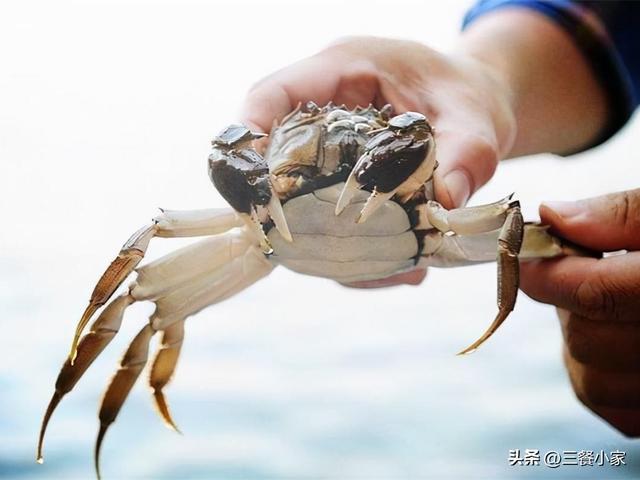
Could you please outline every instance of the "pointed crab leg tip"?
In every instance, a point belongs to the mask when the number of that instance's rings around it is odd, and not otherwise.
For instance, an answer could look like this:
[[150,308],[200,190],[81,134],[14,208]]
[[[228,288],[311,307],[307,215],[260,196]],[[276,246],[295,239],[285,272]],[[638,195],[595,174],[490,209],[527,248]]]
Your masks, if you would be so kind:
[[77,354],[77,349],[80,338],[86,326],[93,315],[99,307],[99,306],[94,303],[89,303],[76,327],[76,328],[72,342],[69,357],[69,361],[73,367]]
[[492,325],[488,331],[472,344],[468,347],[457,354],[459,355],[464,355],[472,353],[475,351],[491,337],[495,331]]
[[175,423],[172,418],[167,418],[169,419],[165,419],[165,423],[166,427],[178,434],[183,435],[183,433]]
[[504,321],[508,315],[509,311],[500,310],[497,315],[493,322],[480,338],[468,347],[460,352],[458,355],[463,355],[474,352],[476,350],[490,338],[491,338]]
[[101,476],[100,469],[100,452],[102,443],[106,432],[109,426],[108,424],[103,424],[101,423],[98,435],[96,441],[95,449],[94,454],[94,464],[96,473],[96,477],[100,480]]
[[477,347],[470,346],[461,351],[456,354],[456,356],[465,356],[474,353],[477,349]]
[[174,431],[179,434],[183,434],[173,419],[170,413],[166,399],[163,393],[159,390],[155,390],[153,394],[157,409],[166,427]]
[[41,464],[43,463],[43,449],[44,439],[49,421],[52,415],[60,401],[62,397],[59,392],[55,391],[51,398],[42,421],[41,427],[38,440],[37,448],[36,461]]

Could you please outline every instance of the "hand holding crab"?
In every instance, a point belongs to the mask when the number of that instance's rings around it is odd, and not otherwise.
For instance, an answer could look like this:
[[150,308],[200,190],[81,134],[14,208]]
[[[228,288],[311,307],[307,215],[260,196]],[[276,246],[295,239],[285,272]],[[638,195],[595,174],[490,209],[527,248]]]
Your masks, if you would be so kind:
[[[95,456],[97,472],[101,441],[147,362],[150,341],[156,332],[162,332],[161,346],[153,362],[149,381],[158,411],[168,426],[176,429],[162,392],[174,372],[182,344],[186,317],[235,294],[265,276],[278,264],[299,272],[346,282],[374,280],[425,265],[446,267],[498,260],[499,313],[485,334],[461,353],[473,351],[500,326],[514,306],[518,287],[518,258],[547,257],[576,253],[574,248],[549,235],[543,226],[523,223],[518,202],[508,197],[490,205],[447,210],[433,199],[433,176],[437,167],[433,129],[421,113],[407,112],[391,118],[391,106],[348,109],[330,104],[321,108],[311,102],[294,110],[273,129],[264,159],[253,147],[253,140],[261,136],[238,124],[227,128],[214,140],[208,168],[213,183],[233,208],[192,211],[165,211],[131,237],[100,279],[78,325],[69,357],[60,373],[41,430],[38,459],[48,420],[62,397],[67,394],[118,331],[126,308],[136,301],[151,300],[157,308],[130,345],[103,398]],[[124,293],[107,303],[118,287],[139,264],[152,237],[185,237],[207,237],[137,269],[137,277]],[[107,304],[87,334],[79,338],[94,312]]]
[[578,398],[589,408],[627,435],[638,437],[640,433],[640,251],[640,188],[577,202],[550,203],[541,207],[541,218],[563,236],[583,243],[589,247],[603,251],[628,250],[626,254],[599,259],[587,258],[572,258],[529,262],[522,265],[522,289],[534,299],[557,306],[564,339],[564,358],[571,382]]
[[372,37],[349,37],[338,41],[314,55],[288,66],[256,83],[247,96],[244,107],[243,121],[256,129],[268,132],[274,119],[281,120],[298,104],[311,100],[322,106],[331,101],[351,106],[373,104],[380,108],[387,103],[393,105],[397,112],[414,111],[424,113],[437,128],[435,134],[438,145],[438,159],[440,166],[434,176],[435,197],[447,208],[462,207],[471,195],[491,178],[499,160],[510,152],[516,135],[515,115],[508,88],[494,71],[470,57],[461,55],[443,55],[420,43]]

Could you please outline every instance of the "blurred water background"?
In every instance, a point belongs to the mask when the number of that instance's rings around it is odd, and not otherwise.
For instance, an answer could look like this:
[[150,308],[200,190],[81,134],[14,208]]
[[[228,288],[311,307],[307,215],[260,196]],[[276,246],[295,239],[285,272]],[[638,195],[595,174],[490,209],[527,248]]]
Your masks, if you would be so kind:
[[[336,37],[353,33],[414,38],[443,50],[452,49],[467,2],[367,2],[43,1],[3,2],[0,8],[0,205],[2,213],[0,251],[0,478],[93,478],[92,454],[99,400],[121,354],[153,308],[145,303],[131,307],[120,333],[61,406],[51,422],[42,467],[34,462],[36,437],[40,421],[77,320],[100,273],[128,235],[154,215],[157,207],[184,209],[225,205],[208,180],[205,167],[211,136],[235,118],[245,92],[261,76],[316,51]],[[102,454],[104,478],[215,479],[640,478],[640,448],[584,409],[571,392],[561,361],[559,328],[553,308],[535,303],[521,294],[516,310],[501,331],[476,354],[460,358],[453,354],[476,338],[495,315],[495,265],[431,271],[422,286],[362,292],[281,269],[236,297],[198,314],[187,323],[186,339],[176,378],[166,391],[184,436],[173,434],[156,418],[144,380],[138,383],[106,439]],[[637,120],[605,146],[568,159],[540,156],[502,164],[495,177],[471,202],[484,204],[516,191],[528,219],[536,219],[538,202],[545,199],[570,199],[639,186]],[[626,467],[508,467],[509,449],[625,451]],[[155,257],[185,242],[158,239],[147,256]]]

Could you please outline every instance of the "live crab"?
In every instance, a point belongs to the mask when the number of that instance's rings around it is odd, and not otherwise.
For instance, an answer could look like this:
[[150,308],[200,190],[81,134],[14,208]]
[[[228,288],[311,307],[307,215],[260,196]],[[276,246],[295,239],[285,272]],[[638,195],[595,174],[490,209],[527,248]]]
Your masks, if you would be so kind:
[[[77,327],[69,356],[57,379],[54,392],[43,419],[36,458],[41,462],[43,439],[49,419],[63,396],[68,393],[119,330],[125,309],[135,301],[154,301],[156,310],[131,343],[105,393],[99,413],[100,425],[95,448],[95,466],[98,477],[100,445],[109,426],[113,423],[131,389],[147,362],[150,341],[156,332],[162,332],[161,345],[152,364],[149,382],[158,412],[169,427],[177,430],[162,392],[174,373],[182,344],[186,318],[245,289],[280,264],[297,272],[334,279],[341,283],[382,278],[421,266],[451,267],[498,260],[498,314],[483,336],[460,353],[471,352],[493,334],[514,308],[518,287],[518,260],[586,253],[548,233],[545,226],[523,222],[519,204],[510,196],[488,205],[446,210],[434,199],[432,175],[437,167],[434,130],[422,114],[407,112],[391,117],[391,106],[349,109],[331,104],[320,107],[311,102],[297,108],[272,129],[264,157],[259,154],[253,141],[264,136],[238,124],[226,128],[213,141],[213,151],[209,158],[209,172],[214,185],[233,208],[184,211],[165,210],[128,240],[98,282]],[[207,237],[137,269],[152,237]],[[116,289],[136,269],[137,277],[124,292],[108,303]],[[84,337],[80,338],[93,314],[107,304]]]

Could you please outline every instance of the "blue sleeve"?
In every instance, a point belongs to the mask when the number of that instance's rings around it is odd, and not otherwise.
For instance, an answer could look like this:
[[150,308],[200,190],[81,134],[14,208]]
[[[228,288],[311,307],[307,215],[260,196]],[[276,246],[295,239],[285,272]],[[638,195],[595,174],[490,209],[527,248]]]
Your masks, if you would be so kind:
[[464,18],[463,28],[485,13],[506,7],[515,7],[528,8],[546,16],[562,27],[570,34],[590,65],[597,79],[604,89],[608,98],[610,117],[600,136],[589,148],[604,142],[619,130],[629,119],[640,102],[640,2],[626,1],[579,1],[561,0],[480,0],[471,9]]

